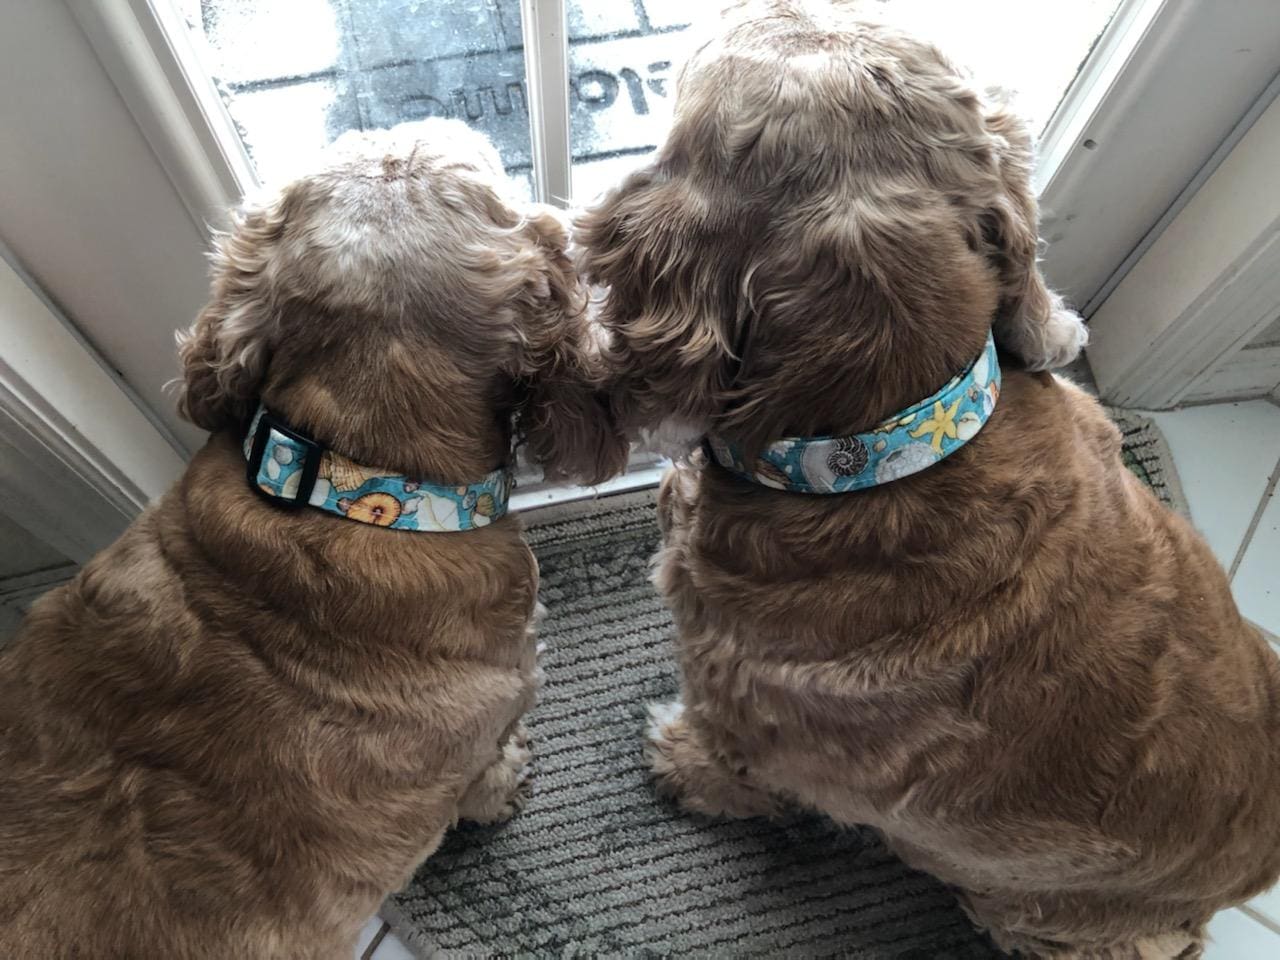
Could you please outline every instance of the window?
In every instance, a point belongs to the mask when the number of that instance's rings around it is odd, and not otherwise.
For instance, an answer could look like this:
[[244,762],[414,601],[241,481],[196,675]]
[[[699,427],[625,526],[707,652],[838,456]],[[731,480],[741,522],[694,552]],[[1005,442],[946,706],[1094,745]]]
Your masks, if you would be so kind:
[[582,200],[597,195],[642,161],[660,142],[671,119],[676,70],[687,48],[686,37],[691,13],[706,15],[705,7],[720,8],[716,0],[621,0],[583,0],[576,16],[570,6],[569,31],[569,72],[573,194]]
[[[550,165],[565,175],[539,187],[534,145],[543,131],[531,130],[530,115],[538,115],[527,78],[542,65],[525,63],[564,41],[560,0],[326,0],[154,0],[172,4],[189,29],[204,72],[213,77],[260,178],[285,177],[297,162],[347,129],[383,127],[428,116],[459,117],[486,133],[497,145],[509,173],[527,194],[555,198],[570,190],[580,200],[596,195],[655,148],[670,121],[676,69],[687,42],[689,21],[718,11],[719,0],[567,0],[563,7],[568,30],[567,69],[546,103],[562,112],[567,84],[569,143],[546,143]],[[890,14],[937,40],[958,59],[1016,91],[1021,109],[1041,130],[1121,0],[974,0],[880,0]],[[539,14],[527,23],[522,8]],[[572,188],[566,182],[572,160]]]
[[177,4],[214,79],[261,178],[271,180],[288,175],[298,161],[347,130],[379,128],[430,116],[460,117],[485,132],[499,149],[509,173],[532,194],[530,136],[520,4],[517,0],[170,0]]

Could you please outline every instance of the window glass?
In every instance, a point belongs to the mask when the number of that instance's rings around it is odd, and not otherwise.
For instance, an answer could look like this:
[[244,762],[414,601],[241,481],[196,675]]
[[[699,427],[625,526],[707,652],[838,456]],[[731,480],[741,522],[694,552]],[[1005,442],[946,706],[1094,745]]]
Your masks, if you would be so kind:
[[[674,80],[673,65],[687,54],[689,22],[715,16],[721,5],[720,0],[569,0],[570,84],[574,195],[582,203],[612,184],[656,147],[670,121]],[[956,60],[972,70],[981,84],[1001,86],[1012,93],[1017,108],[1040,134],[1121,0],[877,0],[873,1],[878,13],[936,42]]]
[[[171,0],[183,15],[263,180],[287,176],[297,162],[347,129],[384,127],[428,116],[459,117],[486,133],[495,142],[510,174],[532,195],[530,133],[519,0]],[[569,99],[575,201],[587,201],[642,161],[661,140],[670,121],[676,71],[689,46],[689,21],[717,15],[721,0],[566,0],[569,40]],[[1041,131],[1120,0],[866,0],[936,40],[986,82],[1013,89],[1019,107]]]
[[1040,134],[1119,5],[1121,0],[988,0],[958,3],[954,0],[878,0],[895,21],[932,40],[960,63],[972,70],[982,84],[1002,87],[1012,93],[1019,112],[1028,119],[1035,134]]
[[531,155],[519,2],[503,0],[174,0],[187,23],[249,151],[261,179],[270,180],[289,175],[299,161],[351,128],[372,129],[432,116],[460,117],[487,134],[496,144],[508,171],[531,196]]
[[567,0],[569,42],[571,143],[574,198],[583,200],[597,195],[638,164],[660,143],[671,120],[676,71],[688,51],[691,14],[713,15],[721,4],[712,0]]

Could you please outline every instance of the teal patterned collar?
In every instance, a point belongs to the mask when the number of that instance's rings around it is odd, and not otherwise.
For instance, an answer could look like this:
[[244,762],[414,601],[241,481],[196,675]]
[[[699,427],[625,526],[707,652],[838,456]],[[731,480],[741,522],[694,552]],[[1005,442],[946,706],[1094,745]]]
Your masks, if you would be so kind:
[[249,485],[275,503],[292,508],[307,505],[362,523],[402,530],[429,532],[465,531],[486,526],[506,514],[513,479],[510,470],[501,467],[475,483],[451,485],[409,478],[398,473],[360,466],[292,428],[259,406],[243,443]]
[[884,484],[926,469],[957,450],[976,435],[990,417],[999,396],[1001,377],[994,340],[990,332],[983,352],[970,367],[929,398],[887,419],[872,431],[844,437],[788,438],[773,442],[750,464],[739,450],[718,437],[708,437],[706,446],[711,459],[739,477],[775,489],[810,494],[829,494],[849,492]]

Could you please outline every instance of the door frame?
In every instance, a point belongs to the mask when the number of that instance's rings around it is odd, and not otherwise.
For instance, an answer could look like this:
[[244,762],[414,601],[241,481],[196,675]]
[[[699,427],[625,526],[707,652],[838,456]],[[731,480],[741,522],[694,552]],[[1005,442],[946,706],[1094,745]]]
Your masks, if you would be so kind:
[[159,497],[181,473],[185,465],[179,449],[145,412],[142,403],[110,370],[13,262],[7,250],[0,246],[0,490],[0,511],[22,528],[79,564],[112,542],[150,501]]

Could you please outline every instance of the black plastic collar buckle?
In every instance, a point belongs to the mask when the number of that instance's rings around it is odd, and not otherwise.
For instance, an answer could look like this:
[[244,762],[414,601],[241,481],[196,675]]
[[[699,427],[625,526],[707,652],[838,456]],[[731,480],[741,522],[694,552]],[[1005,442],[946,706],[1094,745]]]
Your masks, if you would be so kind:
[[[251,451],[248,460],[246,477],[250,487],[269,501],[280,506],[295,509],[308,504],[318,476],[322,456],[326,449],[323,445],[290,427],[278,418],[264,410],[255,429]],[[258,479],[271,430],[276,431],[306,449],[298,488],[292,498],[280,496],[263,489]]]

